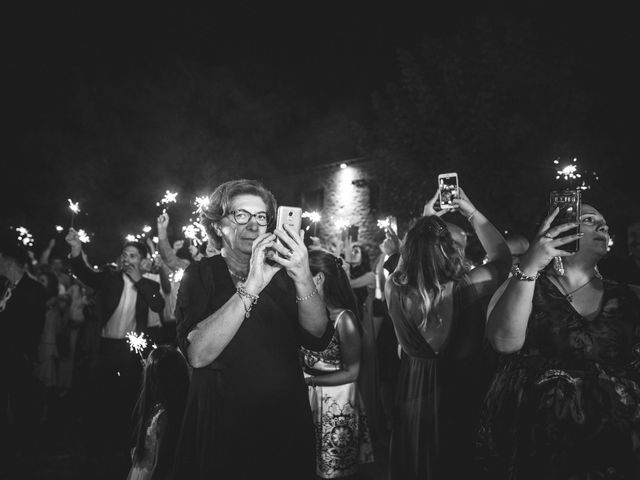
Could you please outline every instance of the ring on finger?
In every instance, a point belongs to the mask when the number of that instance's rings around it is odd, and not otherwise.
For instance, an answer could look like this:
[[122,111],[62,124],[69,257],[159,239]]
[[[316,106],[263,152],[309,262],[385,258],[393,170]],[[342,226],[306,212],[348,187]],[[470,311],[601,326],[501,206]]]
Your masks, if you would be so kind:
[[549,239],[553,239],[555,237],[551,236],[548,232],[546,232],[542,235],[545,237]]
[[293,254],[293,251],[292,250],[288,250],[286,254],[286,258],[291,258]]

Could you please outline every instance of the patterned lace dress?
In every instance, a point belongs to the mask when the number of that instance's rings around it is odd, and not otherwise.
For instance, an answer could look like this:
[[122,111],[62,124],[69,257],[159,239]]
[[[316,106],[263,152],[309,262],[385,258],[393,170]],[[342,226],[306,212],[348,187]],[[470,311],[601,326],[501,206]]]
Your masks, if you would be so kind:
[[592,319],[583,318],[546,276],[541,276],[537,283],[524,346],[518,353],[504,356],[485,400],[479,433],[478,454],[487,479],[640,479],[640,303],[635,295],[626,285],[604,280],[604,295],[600,312]]
[[[355,382],[337,386],[323,386],[309,387],[309,398],[316,431],[316,474],[322,478],[338,478],[355,474],[359,465],[374,461],[372,445],[367,417],[364,410],[363,403]],[[323,352],[315,352],[301,347],[302,360],[305,367],[320,375],[340,370],[342,366],[338,325],[347,310],[341,310],[334,319],[335,333],[328,347]]]

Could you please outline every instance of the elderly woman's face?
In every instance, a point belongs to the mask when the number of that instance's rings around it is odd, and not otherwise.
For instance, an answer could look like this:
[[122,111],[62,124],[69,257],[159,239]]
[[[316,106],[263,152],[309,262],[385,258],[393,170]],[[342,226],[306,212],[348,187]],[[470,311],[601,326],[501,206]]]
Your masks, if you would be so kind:
[[228,214],[222,218],[218,225],[218,231],[221,237],[223,248],[227,248],[239,253],[243,253],[247,255],[251,255],[253,242],[257,237],[266,232],[267,226],[258,225],[255,216],[251,216],[248,223],[242,225],[237,223],[232,212],[242,210],[247,212],[252,215],[267,212],[267,206],[260,196],[245,194],[236,196],[231,200]]

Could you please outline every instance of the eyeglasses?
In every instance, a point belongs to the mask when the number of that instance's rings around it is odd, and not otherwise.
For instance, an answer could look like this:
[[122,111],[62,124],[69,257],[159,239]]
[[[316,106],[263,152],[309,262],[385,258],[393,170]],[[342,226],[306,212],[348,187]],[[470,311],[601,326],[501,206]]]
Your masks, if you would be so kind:
[[239,210],[230,211],[227,215],[233,215],[234,220],[237,224],[242,225],[249,223],[252,217],[255,218],[257,224],[261,226],[268,226],[270,219],[270,215],[266,212],[258,212],[253,214],[243,209],[237,209]]

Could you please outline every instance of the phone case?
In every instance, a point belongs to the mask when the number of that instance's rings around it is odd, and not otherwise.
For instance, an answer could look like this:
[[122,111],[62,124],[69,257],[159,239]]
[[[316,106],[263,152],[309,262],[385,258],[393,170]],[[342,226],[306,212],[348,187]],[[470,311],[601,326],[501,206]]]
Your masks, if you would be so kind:
[[[550,228],[559,225],[574,222],[579,222],[581,203],[581,190],[555,190],[550,192],[549,205],[549,212],[550,214],[557,206],[560,210],[552,222]],[[565,251],[573,253],[577,252],[579,248],[579,240],[563,245],[559,248]],[[562,233],[562,236],[578,234],[580,230],[579,226]]]
[[[277,210],[276,221],[276,228],[283,229],[283,225],[287,225],[294,232],[299,233],[302,222],[302,209],[298,207],[283,206],[279,206]],[[281,240],[277,239],[278,243],[282,244]]]

